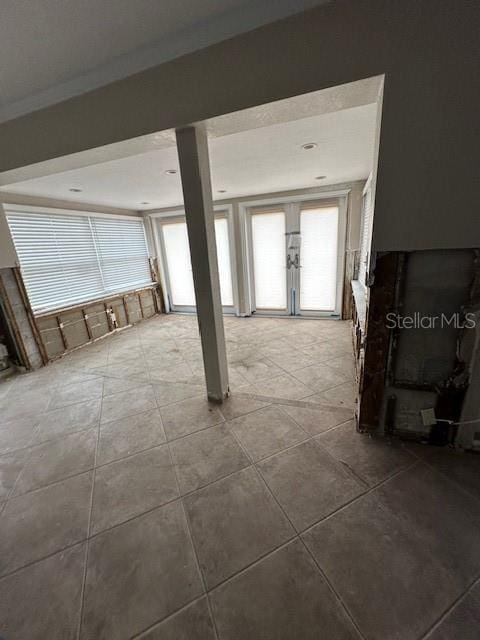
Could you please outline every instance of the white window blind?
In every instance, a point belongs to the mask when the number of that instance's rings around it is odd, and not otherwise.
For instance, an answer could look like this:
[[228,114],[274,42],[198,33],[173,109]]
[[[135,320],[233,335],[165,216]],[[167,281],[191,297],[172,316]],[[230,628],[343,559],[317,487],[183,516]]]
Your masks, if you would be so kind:
[[230,247],[228,229],[228,222],[227,218],[224,217],[215,219],[215,229],[217,256],[222,306],[233,306],[232,276],[231,270]]
[[105,296],[111,293],[119,292],[150,284],[151,280],[143,220],[108,218],[71,213],[53,213],[13,210],[6,213],[31,305],[35,312],[42,312]]
[[307,311],[334,311],[336,306],[338,239],[338,223],[339,211],[337,206],[301,209],[300,216],[301,248],[300,295],[300,309]]
[[254,272],[255,302],[258,309],[284,310],[287,306],[286,295],[286,268],[285,213],[281,211],[254,213],[251,218],[252,228],[253,262]]
[[188,238],[186,222],[177,222],[175,223],[166,223],[162,225],[168,273],[169,277],[171,298],[171,303],[175,306],[194,306],[196,305]]
[[366,276],[368,272],[370,248],[371,248],[371,242],[373,222],[373,207],[371,185],[372,184],[368,183],[363,197],[362,212],[362,231],[360,243],[358,278],[359,282],[364,286],[366,286]]
[[[163,234],[172,302],[173,306],[188,306],[192,307],[196,305],[187,229],[186,222],[163,223]],[[233,306],[233,296],[229,238],[228,229],[228,218],[219,216],[215,221],[215,231],[220,287],[222,306]]]

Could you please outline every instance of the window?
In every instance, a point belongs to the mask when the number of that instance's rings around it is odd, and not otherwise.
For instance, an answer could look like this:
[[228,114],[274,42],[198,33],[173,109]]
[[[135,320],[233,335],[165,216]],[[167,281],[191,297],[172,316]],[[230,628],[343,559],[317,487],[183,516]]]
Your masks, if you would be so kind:
[[33,310],[37,312],[43,312],[147,285],[152,282],[149,265],[143,219],[111,217],[79,214],[72,212],[53,213],[44,211],[37,212],[6,207],[7,218],[20,263],[22,273]]
[[373,223],[373,208],[371,184],[371,178],[369,178],[367,182],[364,190],[362,208],[362,231],[360,241],[358,276],[357,278],[364,288],[366,285],[366,278],[369,266],[370,252]]
[[336,306],[337,272],[338,244],[338,226],[339,210],[337,206],[300,209],[301,251],[300,292],[300,308],[307,311],[320,310],[335,310]]
[[[196,306],[191,262],[186,221],[178,221],[172,222],[163,222],[162,226],[166,260],[169,279],[171,302],[174,307],[192,307]],[[222,306],[233,306],[233,291],[228,222],[227,217],[221,216],[215,218],[215,231],[217,255],[221,297]]]
[[270,212],[255,212],[252,216],[252,241],[254,276],[255,300],[257,309],[283,310],[287,307],[286,290],[285,245],[285,231],[286,227],[284,211],[274,211]]

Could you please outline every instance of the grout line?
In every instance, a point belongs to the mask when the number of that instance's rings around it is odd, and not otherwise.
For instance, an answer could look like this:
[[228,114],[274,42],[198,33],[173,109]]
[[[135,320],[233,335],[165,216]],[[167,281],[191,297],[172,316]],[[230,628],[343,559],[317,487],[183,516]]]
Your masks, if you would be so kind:
[[462,601],[469,596],[471,592],[480,582],[480,573],[461,594],[459,597],[454,600],[451,604],[427,630],[420,636],[419,640],[428,640],[428,637],[430,637],[432,632],[436,630],[440,627],[444,620],[446,620],[450,614],[456,607]]
[[180,502],[184,517],[190,543],[194,554],[197,570],[201,580],[210,616],[211,616],[215,638],[218,640],[218,633],[215,618],[214,620],[213,612],[208,594],[206,579],[203,573],[198,555],[198,552],[195,544],[187,511],[183,499],[180,488],[180,484],[178,476],[177,469],[169,444],[167,444],[170,460],[175,477],[178,491],[180,498]]
[[271,496],[290,524],[293,529],[296,533],[295,539],[298,539],[308,554],[312,559],[326,583],[342,608],[353,626],[357,631],[362,639],[365,640],[365,638],[352,614],[350,612],[341,598],[339,594],[330,582],[325,573],[321,568],[319,564],[316,560],[304,541],[302,536],[302,532],[298,532],[292,521],[276,497],[263,476],[260,469],[258,469],[254,464],[257,474]]
[[201,595],[193,599],[184,604],[170,613],[165,617],[157,620],[147,627],[136,633],[128,639],[131,640],[141,640],[146,637],[146,634],[153,630],[158,626],[171,619],[175,617],[188,608],[194,604],[200,601],[204,598],[206,598],[206,594],[201,594]]
[[100,437],[100,420],[97,427],[97,435],[94,456],[94,467],[92,475],[92,482],[89,513],[87,524],[87,537],[86,544],[85,561],[82,584],[81,595],[81,601],[77,634],[77,640],[79,640],[80,637],[83,619],[85,592],[87,571],[88,567],[89,551],[90,546],[89,542],[91,527],[93,508],[95,486],[96,470],[96,462]]

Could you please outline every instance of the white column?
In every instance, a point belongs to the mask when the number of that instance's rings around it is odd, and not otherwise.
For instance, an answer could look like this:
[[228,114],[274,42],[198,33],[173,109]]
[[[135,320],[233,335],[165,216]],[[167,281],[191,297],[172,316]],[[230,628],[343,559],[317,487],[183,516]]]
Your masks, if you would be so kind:
[[188,232],[197,310],[197,315],[202,345],[208,400],[221,403],[228,394],[228,373],[216,249],[213,206],[211,188],[208,148],[206,132],[202,127],[190,126],[176,130],[177,145],[180,167],[186,219]]

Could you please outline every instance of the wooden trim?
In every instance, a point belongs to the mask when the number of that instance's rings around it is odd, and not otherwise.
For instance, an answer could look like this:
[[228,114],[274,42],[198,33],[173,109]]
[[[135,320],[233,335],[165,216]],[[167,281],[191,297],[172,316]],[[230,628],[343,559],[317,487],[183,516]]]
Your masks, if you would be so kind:
[[4,302],[4,307],[8,317],[7,319],[13,332],[15,343],[20,353],[19,354],[23,366],[30,370],[32,369],[31,363],[23,343],[23,339],[19,330],[9,297],[1,275],[0,276],[0,293]]
[[88,319],[88,312],[87,314],[83,308],[82,307],[81,312],[82,312],[86,328],[87,334],[89,338],[89,340],[93,340],[94,338]]
[[374,431],[379,427],[386,379],[390,345],[391,332],[386,323],[387,314],[394,308],[396,297],[397,283],[399,267],[403,254],[396,252],[381,255],[377,255],[374,272],[374,281],[371,287],[366,322],[366,331],[364,365],[360,376],[358,428],[362,431]]
[[35,319],[26,290],[22,275],[19,267],[13,267],[12,270],[24,305],[31,330],[36,342],[44,365],[49,362],[47,351]]
[[127,325],[131,325],[130,316],[128,309],[128,305],[126,301],[126,296],[122,296],[123,305],[126,317],[126,319]]
[[69,349],[68,343],[65,332],[64,332],[63,328],[63,324],[61,321],[59,316],[55,316],[55,318],[62,340],[65,350],[68,351]]

